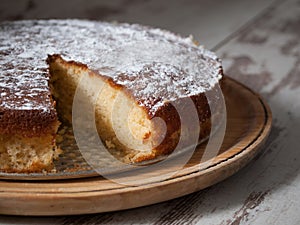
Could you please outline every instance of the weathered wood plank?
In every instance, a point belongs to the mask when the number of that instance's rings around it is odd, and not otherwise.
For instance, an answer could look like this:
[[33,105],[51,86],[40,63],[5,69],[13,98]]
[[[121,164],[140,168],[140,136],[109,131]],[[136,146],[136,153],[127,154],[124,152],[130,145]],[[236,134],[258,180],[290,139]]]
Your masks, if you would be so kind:
[[225,1],[219,0],[176,0],[178,1],[167,0],[163,1],[159,0],[119,0],[107,1],[89,0],[88,3],[84,0],[64,0],[66,1],[56,0],[47,1],[43,0],[38,1],[30,0],[8,0],[0,2],[0,20],[43,18],[82,18],[113,21],[114,20],[124,22],[137,23],[164,28],[185,35],[192,35],[208,48],[213,47],[222,40],[237,30],[275,1],[273,0],[254,0],[250,1],[230,0]]
[[[244,32],[220,49],[219,53],[223,56],[225,64],[225,71],[231,76],[242,81],[261,93],[268,99],[274,114],[275,123],[269,143],[266,147],[266,151],[259,158],[240,173],[224,183],[215,197],[222,199],[211,205],[220,209],[220,205],[226,204],[232,210],[216,214],[213,219],[206,216],[198,221],[202,223],[223,224],[298,224],[300,218],[299,213],[300,205],[294,196],[299,196],[300,176],[299,178],[300,158],[298,151],[298,143],[300,125],[299,120],[300,105],[299,100],[300,89],[299,81],[300,73],[299,66],[300,34],[300,1],[288,1],[272,9]],[[230,191],[234,193],[231,200],[224,201],[223,194]],[[259,200],[255,198],[251,200],[251,196],[256,195],[264,196]]]

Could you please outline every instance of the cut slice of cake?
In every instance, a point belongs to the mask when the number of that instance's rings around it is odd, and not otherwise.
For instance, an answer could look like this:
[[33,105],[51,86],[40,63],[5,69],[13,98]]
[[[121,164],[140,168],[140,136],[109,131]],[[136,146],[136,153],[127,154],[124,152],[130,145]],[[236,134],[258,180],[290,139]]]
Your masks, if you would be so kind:
[[[88,103],[94,106],[95,124],[101,140],[107,148],[132,152],[128,157],[130,162],[139,162],[172,152],[180,142],[182,148],[188,146],[193,135],[197,134],[196,143],[204,139],[211,133],[211,117],[217,116],[211,113],[211,104],[218,106],[218,88],[223,76],[220,60],[211,52],[195,45],[192,39],[180,37],[169,32],[138,25],[117,24],[77,20],[41,20],[33,21],[3,22],[0,26],[0,146],[0,171],[12,172],[36,172],[53,168],[53,160],[56,155],[56,135],[60,122],[72,125],[73,114],[74,98],[78,92],[82,93],[79,101],[82,106],[81,113],[85,114],[84,104]],[[209,101],[205,95],[209,94],[215,97]],[[193,129],[194,124],[202,129]]]
[[[56,133],[60,124],[58,120],[55,108],[55,102],[52,100],[50,91],[47,82],[47,74],[34,73],[34,68],[28,66],[26,71],[15,71],[15,68],[9,68],[9,64],[2,64],[6,71],[0,75],[0,156],[0,170],[8,172],[36,172],[44,169],[49,170],[53,168],[53,159],[56,154],[56,146],[55,141]],[[2,51],[0,54],[3,57]]]
[[[209,135],[211,122],[210,107],[206,98],[205,94],[199,94],[164,102],[153,111],[155,103],[150,101],[146,104],[140,103],[149,99],[142,96],[138,96],[142,90],[138,90],[132,91],[125,86],[117,83],[111,78],[91,70],[85,65],[71,61],[64,61],[60,55],[53,55],[48,58],[51,77],[50,81],[53,95],[56,100],[58,113],[65,122],[72,124],[72,108],[76,90],[80,89],[83,93],[80,98],[80,101],[84,101],[95,105],[95,121],[98,133],[101,139],[108,149],[117,149],[123,151],[134,152],[130,157],[129,161],[134,162],[139,162],[145,160],[152,159],[160,155],[172,152],[178,144],[181,136],[182,140],[182,147],[186,147],[191,144],[189,137],[197,131],[192,129],[182,129],[182,126],[188,127],[192,127],[195,122],[201,126],[199,133],[199,141],[204,139]],[[167,77],[175,78],[181,72],[171,68],[167,68],[166,65],[152,64],[144,67],[138,70],[139,75],[133,73],[119,74],[117,80],[131,79],[133,78],[138,82],[147,84],[148,78],[144,76],[150,76],[154,84],[154,80],[159,77],[161,83],[165,81],[161,74]],[[189,107],[186,101],[187,97],[193,100],[193,104]],[[197,111],[197,118],[191,117],[193,108]],[[183,124],[180,116],[184,116],[190,119]],[[81,106],[82,113],[87,113],[83,102]],[[179,115],[180,108],[185,110],[186,115]],[[159,95],[163,96],[164,89]],[[92,99],[97,95],[96,101]],[[139,85],[135,85],[137,90]],[[216,91],[212,88],[211,92]]]

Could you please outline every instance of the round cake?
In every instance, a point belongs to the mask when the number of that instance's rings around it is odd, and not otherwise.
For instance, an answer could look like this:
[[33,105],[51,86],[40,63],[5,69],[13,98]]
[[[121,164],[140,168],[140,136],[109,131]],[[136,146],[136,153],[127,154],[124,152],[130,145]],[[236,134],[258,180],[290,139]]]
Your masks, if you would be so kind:
[[[71,125],[74,121],[72,117],[75,97],[79,89],[82,96],[78,103],[94,104],[95,122],[99,136],[107,148],[125,151],[132,150],[129,156],[129,162],[139,162],[172,152],[181,140],[185,143],[189,143],[188,138],[195,131],[183,128],[189,125],[182,123],[182,116],[189,117],[190,112],[186,100],[192,100],[198,118],[191,118],[189,123],[197,123],[201,128],[198,135],[198,141],[205,139],[210,134],[212,114],[207,96],[208,92],[217,94],[217,87],[221,82],[223,76],[221,63],[215,54],[195,44],[191,37],[184,38],[167,31],[136,25],[78,20],[30,20],[32,21],[0,22],[0,170],[8,172],[34,172],[51,169],[57,153],[56,139],[60,123]],[[212,100],[218,105],[218,97]],[[83,107],[80,113],[85,114]]]

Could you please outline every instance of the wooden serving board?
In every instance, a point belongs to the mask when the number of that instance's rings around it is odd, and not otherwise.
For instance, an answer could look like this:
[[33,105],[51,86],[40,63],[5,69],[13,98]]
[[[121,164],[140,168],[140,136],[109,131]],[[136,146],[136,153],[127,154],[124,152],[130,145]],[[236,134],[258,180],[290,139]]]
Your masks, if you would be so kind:
[[[132,208],[156,203],[168,200],[188,194],[205,188],[223,180],[236,172],[244,166],[258,153],[265,141],[270,131],[272,119],[271,112],[268,106],[260,96],[241,84],[227,77],[225,81],[224,95],[226,100],[227,114],[227,126],[224,140],[220,150],[216,157],[208,163],[200,163],[199,159],[205,147],[205,143],[201,144],[197,149],[192,157],[186,165],[170,178],[146,183],[135,186],[128,186],[113,182],[100,176],[96,177],[64,180],[37,180],[33,181],[19,180],[0,180],[0,213],[14,215],[70,215],[105,212]],[[156,175],[162,173],[162,170],[154,171]],[[129,175],[127,179],[137,179]],[[173,169],[170,164],[168,169]],[[127,176],[125,173],[119,176]],[[136,176],[143,176],[142,173]]]

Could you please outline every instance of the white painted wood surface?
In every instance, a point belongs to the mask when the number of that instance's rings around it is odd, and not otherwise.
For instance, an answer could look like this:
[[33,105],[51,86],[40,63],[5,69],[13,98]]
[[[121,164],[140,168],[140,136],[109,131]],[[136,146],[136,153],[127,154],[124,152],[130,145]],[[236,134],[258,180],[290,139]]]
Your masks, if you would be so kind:
[[239,80],[263,95],[269,103],[274,115],[274,126],[264,152],[245,168],[234,176],[212,187],[190,195],[163,203],[141,208],[118,212],[92,215],[52,218],[17,217],[0,216],[0,224],[159,224],[300,224],[300,177],[299,173],[300,165],[300,65],[300,0],[273,1],[261,0],[245,1],[231,0],[227,1],[213,0],[160,1],[156,0],[143,1],[129,0],[107,1],[86,1],[80,0],[72,1],[72,8],[69,1],[49,1],[41,0],[37,1],[11,0],[0,2],[0,20],[36,18],[73,17],[136,22],[165,28],[186,35],[191,33],[205,45],[209,48],[214,48],[223,60],[226,74]]

